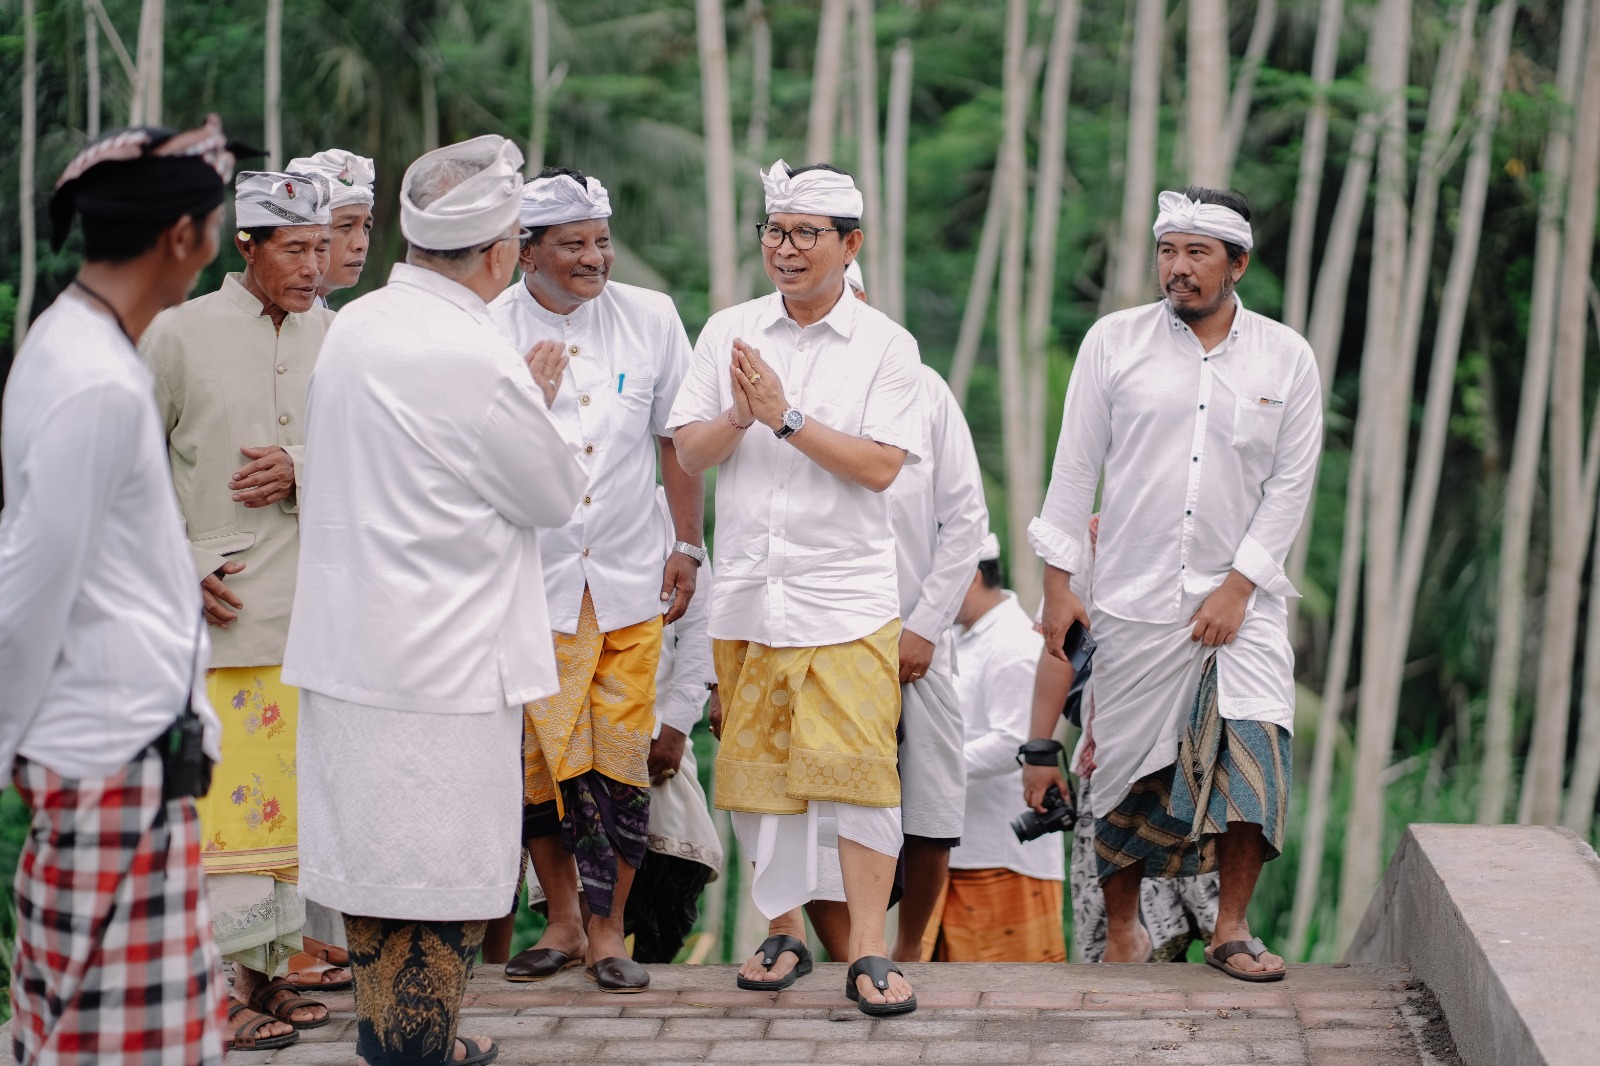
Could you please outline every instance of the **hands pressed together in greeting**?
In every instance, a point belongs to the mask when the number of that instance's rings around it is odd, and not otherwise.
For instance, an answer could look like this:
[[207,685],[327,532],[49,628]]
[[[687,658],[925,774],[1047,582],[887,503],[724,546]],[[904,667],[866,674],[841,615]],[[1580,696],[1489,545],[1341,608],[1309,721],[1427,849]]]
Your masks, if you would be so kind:
[[777,374],[763,359],[759,351],[739,339],[734,339],[730,371],[735,418],[741,426],[747,426],[754,422],[759,422],[776,432],[782,425],[783,415],[789,406],[781,381]]

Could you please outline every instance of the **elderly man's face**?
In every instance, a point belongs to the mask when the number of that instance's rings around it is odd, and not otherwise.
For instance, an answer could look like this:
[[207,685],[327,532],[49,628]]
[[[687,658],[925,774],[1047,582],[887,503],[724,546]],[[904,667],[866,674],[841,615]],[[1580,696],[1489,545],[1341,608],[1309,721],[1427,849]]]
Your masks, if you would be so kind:
[[543,305],[560,312],[598,297],[604,289],[614,258],[607,219],[595,219],[549,226],[537,241],[531,241],[521,252],[521,263],[530,291]]
[[319,291],[323,294],[353,286],[359,282],[369,248],[373,219],[371,207],[363,204],[351,204],[332,210],[330,264],[322,279]]
[[1157,242],[1158,277],[1162,292],[1174,314],[1183,321],[1191,324],[1212,317],[1232,296],[1234,287],[1248,265],[1248,252],[1237,261],[1230,262],[1224,243],[1217,238],[1198,234],[1166,233]]
[[237,243],[251,277],[253,290],[264,296],[269,303],[291,313],[310,311],[317,295],[323,269],[328,262],[331,238],[328,226],[288,226],[278,228],[265,241],[241,240]]
[[[844,271],[862,245],[863,235],[859,229],[842,239],[828,216],[788,213],[772,214],[767,220],[768,234],[775,228],[789,233],[775,248],[769,245],[770,237],[764,238],[762,244],[763,260],[766,273],[778,291],[787,299],[803,302],[823,301],[839,296],[844,285]],[[813,236],[816,242],[810,248],[800,247],[811,243]]]

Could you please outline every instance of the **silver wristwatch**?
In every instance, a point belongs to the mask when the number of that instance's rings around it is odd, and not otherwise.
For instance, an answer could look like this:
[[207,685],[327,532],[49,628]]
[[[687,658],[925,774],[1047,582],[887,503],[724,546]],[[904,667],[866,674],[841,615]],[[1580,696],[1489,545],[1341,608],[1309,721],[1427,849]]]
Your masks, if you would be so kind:
[[790,437],[805,425],[805,415],[797,409],[791,406],[782,415],[782,426],[774,431],[776,437],[781,440]]
[[683,554],[690,558],[698,565],[704,564],[707,555],[706,550],[702,547],[679,540],[673,542],[672,551]]

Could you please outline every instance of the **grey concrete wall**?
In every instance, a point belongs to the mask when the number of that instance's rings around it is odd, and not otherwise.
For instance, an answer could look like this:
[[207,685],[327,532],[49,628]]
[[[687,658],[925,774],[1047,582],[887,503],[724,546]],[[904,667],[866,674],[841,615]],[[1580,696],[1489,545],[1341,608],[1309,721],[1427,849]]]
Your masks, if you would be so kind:
[[1352,964],[1404,963],[1436,993],[1464,1061],[1470,1066],[1589,1066],[1600,1061],[1600,857],[1571,831],[1551,826],[1413,825],[1406,831],[1346,957]]

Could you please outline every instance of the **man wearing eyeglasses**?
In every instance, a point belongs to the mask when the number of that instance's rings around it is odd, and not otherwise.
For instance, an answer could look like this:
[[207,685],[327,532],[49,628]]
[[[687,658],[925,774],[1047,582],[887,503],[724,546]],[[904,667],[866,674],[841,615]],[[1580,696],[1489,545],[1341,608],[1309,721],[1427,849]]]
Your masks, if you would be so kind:
[[[544,581],[561,681],[560,693],[526,706],[524,842],[549,905],[549,922],[540,941],[507,963],[511,980],[538,981],[580,964],[605,992],[638,992],[649,984],[648,972],[628,956],[623,921],[629,892],[647,849],[651,784],[677,773],[687,738],[669,725],[652,741],[656,678],[664,627],[683,615],[695,588],[696,572],[703,559],[703,479],[681,468],[665,423],[690,358],[689,342],[670,296],[608,280],[614,256],[609,229],[610,197],[598,179],[570,169],[546,168],[523,188],[519,219],[528,230],[521,247],[522,280],[501,293],[489,309],[498,327],[519,351],[530,351],[533,373],[546,388],[552,420],[578,448],[587,477],[585,493],[566,524],[541,536]],[[676,539],[669,550],[662,542],[653,504],[658,455]]]
[[[845,899],[851,922],[847,994],[868,1015],[906,1013],[917,1005],[910,985],[886,956],[885,913],[902,838],[896,732],[900,711],[899,661],[900,607],[888,490],[904,466],[925,452],[916,341],[885,315],[847,294],[844,273],[862,247],[861,196],[850,176],[825,165],[789,169],[781,160],[763,174],[768,218],[760,229],[765,270],[778,292],[720,312],[707,323],[671,416],[680,462],[693,475],[717,466],[717,574],[709,625],[723,713],[714,802],[730,812],[744,852],[756,860],[751,893],[772,934],[739,971],[739,986],[763,992],[784,987],[811,970],[800,907],[812,899]],[[843,883],[829,883],[817,853],[836,839]]]

